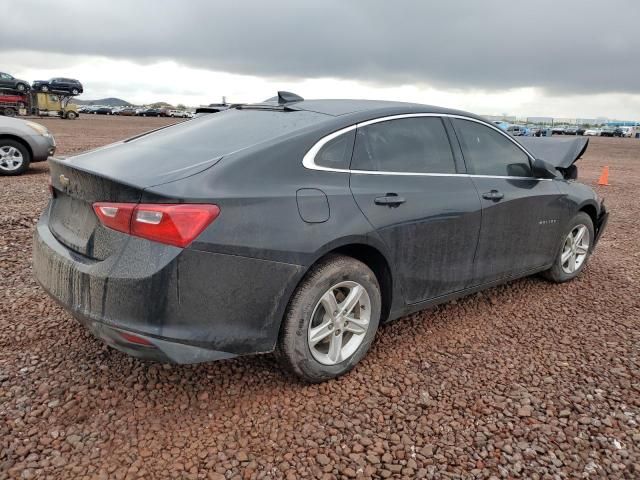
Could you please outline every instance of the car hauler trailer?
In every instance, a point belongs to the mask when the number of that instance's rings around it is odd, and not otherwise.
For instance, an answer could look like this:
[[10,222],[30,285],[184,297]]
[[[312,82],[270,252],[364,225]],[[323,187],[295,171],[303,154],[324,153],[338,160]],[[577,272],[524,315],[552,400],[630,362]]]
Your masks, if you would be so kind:
[[22,114],[22,115],[26,115],[27,111],[27,106],[29,103],[28,95],[22,94],[18,95],[18,94],[0,92],[0,114],[10,117]]
[[10,93],[4,93],[0,91],[0,114],[7,116],[26,115],[47,116],[58,117],[66,119],[76,119],[79,115],[77,105],[70,102],[72,96],[40,92],[32,92],[20,94]]

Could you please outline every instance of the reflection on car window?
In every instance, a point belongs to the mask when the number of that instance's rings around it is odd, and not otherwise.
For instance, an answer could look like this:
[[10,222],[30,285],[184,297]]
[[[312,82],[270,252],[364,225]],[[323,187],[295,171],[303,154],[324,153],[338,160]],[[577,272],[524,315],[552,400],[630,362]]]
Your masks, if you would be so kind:
[[339,169],[348,169],[354,142],[355,129],[333,139],[323,146],[316,156],[314,161],[316,165],[324,167]]
[[502,134],[487,126],[476,122],[454,118],[454,125],[462,147],[465,160],[471,173],[481,175],[512,176],[527,177],[532,175],[528,156],[519,148]]
[[455,166],[452,152],[448,137],[441,119],[437,117],[415,117],[395,120],[390,120],[361,127],[357,131],[352,162],[352,169],[357,170],[400,172],[413,173],[455,173]]

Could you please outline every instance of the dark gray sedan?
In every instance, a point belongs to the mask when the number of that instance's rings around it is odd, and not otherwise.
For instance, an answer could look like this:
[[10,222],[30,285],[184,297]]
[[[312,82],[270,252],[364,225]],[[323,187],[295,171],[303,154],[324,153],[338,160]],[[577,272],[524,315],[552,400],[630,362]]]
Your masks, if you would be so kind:
[[113,347],[140,357],[187,364],[275,350],[287,368],[309,382],[323,381],[349,371],[365,356],[380,323],[526,275],[541,273],[552,282],[565,282],[581,274],[606,224],[607,212],[591,188],[576,182],[575,162],[587,147],[582,139],[526,146],[482,118],[468,113],[417,104],[372,101],[310,100],[283,92],[262,104],[240,106],[140,136],[64,160],[50,161],[53,195],[36,228],[33,251],[35,275],[46,290],[94,334]]
[[0,116],[0,175],[18,175],[26,171],[31,163],[43,161],[55,153],[56,146],[54,138],[46,127],[34,122],[19,119]]

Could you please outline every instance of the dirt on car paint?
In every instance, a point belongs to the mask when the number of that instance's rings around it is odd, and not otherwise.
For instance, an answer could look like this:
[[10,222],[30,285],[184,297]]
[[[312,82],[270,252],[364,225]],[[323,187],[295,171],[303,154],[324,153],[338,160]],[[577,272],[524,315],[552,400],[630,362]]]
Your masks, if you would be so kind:
[[[47,164],[35,164],[26,175],[0,179],[0,478],[490,478],[638,478],[640,474],[640,207],[637,201],[640,178],[640,140],[591,137],[589,150],[579,164],[580,180],[594,186],[603,166],[610,166],[609,187],[596,187],[611,213],[609,226],[584,274],[571,283],[556,286],[534,276],[410,316],[380,329],[369,356],[348,375],[324,384],[308,386],[283,373],[269,355],[191,366],[145,363],[108,348],[94,338],[41,290],[32,277],[30,261],[34,223],[48,199]],[[38,120],[55,134],[61,155],[73,154],[170,123],[174,119],[84,116],[75,121],[52,119]]]

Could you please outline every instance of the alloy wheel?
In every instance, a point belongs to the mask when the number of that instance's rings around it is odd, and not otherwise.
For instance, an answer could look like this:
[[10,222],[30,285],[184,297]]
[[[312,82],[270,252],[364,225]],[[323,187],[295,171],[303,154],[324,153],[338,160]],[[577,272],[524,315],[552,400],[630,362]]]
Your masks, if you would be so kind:
[[365,288],[357,282],[349,281],[343,281],[330,288],[320,299],[314,309],[308,329],[308,343],[311,353],[315,360],[324,365],[336,365],[348,359],[354,354],[363,341],[369,328],[371,315],[371,300]]
[[12,146],[5,145],[0,147],[0,170],[7,171],[14,171],[19,169],[22,165],[24,161],[22,153],[16,148]]
[[566,273],[570,274],[574,273],[581,268],[589,252],[590,240],[590,236],[589,231],[585,225],[579,224],[573,228],[567,237],[563,245],[562,253],[560,259],[562,270]]

